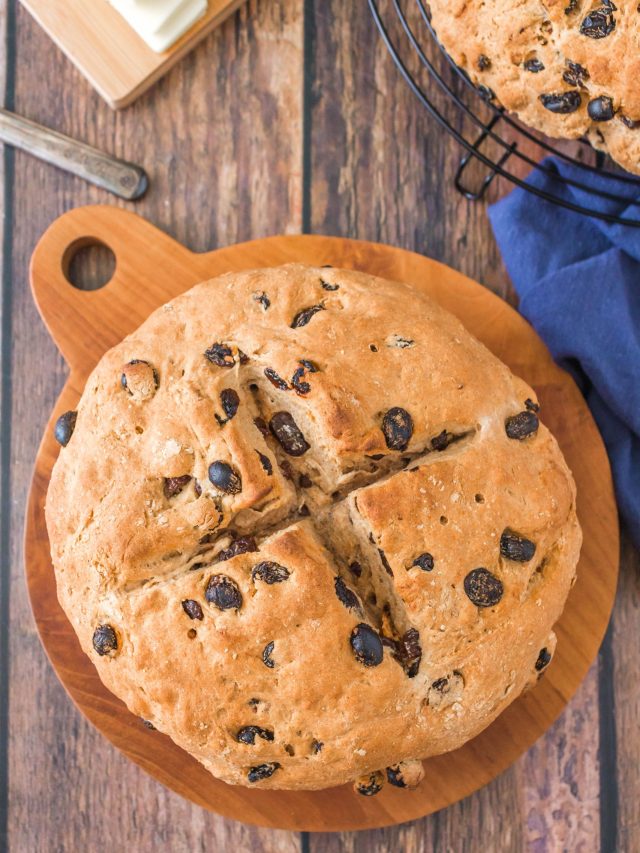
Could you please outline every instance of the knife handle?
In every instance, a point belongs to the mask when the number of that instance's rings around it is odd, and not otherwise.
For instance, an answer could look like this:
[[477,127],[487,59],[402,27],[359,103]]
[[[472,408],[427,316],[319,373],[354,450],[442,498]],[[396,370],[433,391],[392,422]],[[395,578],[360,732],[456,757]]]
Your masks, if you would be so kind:
[[4,109],[0,108],[0,140],[39,158],[48,163],[82,178],[124,199],[133,200],[140,198],[145,192],[148,186],[148,179],[144,170],[133,164],[108,155],[86,144],[44,127]]

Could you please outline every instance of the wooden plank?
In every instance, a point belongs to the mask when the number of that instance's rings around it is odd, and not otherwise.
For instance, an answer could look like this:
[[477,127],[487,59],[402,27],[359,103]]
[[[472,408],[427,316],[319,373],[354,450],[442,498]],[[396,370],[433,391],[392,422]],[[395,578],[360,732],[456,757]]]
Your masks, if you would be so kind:
[[112,108],[122,108],[130,104],[154,83],[242,4],[245,0],[209,0],[208,9],[204,16],[168,50],[160,54],[153,51],[106,0],[67,0],[63,3],[52,3],[47,0],[21,0],[22,3]]
[[[514,297],[482,204],[466,201],[452,186],[462,151],[427,115],[398,74],[367,15],[355,15],[344,3],[314,1],[309,39],[313,48],[312,80],[307,84],[314,97],[308,132],[311,165],[309,209],[312,230],[390,242],[438,258],[482,282],[508,299]],[[491,785],[454,807],[408,826],[360,836],[311,836],[311,851],[373,850],[512,850],[599,849],[599,792],[597,675],[594,670],[556,726],[526,756]]]
[[[151,190],[137,209],[195,249],[211,248],[257,234],[300,229],[300,82],[302,70],[302,21],[299,3],[251,2],[248,6],[218,30],[144,98],[125,113],[113,114],[26,13],[18,9],[18,47],[17,112],[133,160],[144,161],[151,176]],[[32,463],[45,423],[66,375],[65,367],[36,313],[27,285],[28,261],[35,242],[52,219],[69,207],[92,202],[114,203],[106,193],[20,154],[17,158],[13,204],[17,227],[13,235],[11,325],[13,349],[10,367],[13,376],[11,493],[5,496],[11,510],[11,640],[9,848],[16,851],[99,850],[107,842],[111,849],[140,851],[251,850],[293,853],[301,848],[298,834],[262,831],[218,818],[168,792],[113,749],[74,709],[49,666],[36,635],[24,585],[21,546],[24,502]],[[55,81],[55,85],[34,85],[35,80]]]
[[640,694],[638,690],[640,679],[640,668],[637,651],[637,639],[640,634],[640,553],[633,546],[628,534],[622,537],[621,565],[617,603],[614,613],[611,644],[614,666],[611,675],[613,683],[613,711],[615,718],[615,729],[617,778],[608,780],[610,816],[603,826],[610,838],[614,832],[617,836],[618,850],[631,852],[640,849],[640,788],[639,777],[640,757]]
[[311,226],[314,231],[376,240],[425,253],[457,269],[504,296],[510,286],[482,204],[469,204],[452,186],[462,151],[420,106],[394,66],[366,9],[354,15],[351,6],[335,0],[312,0],[313,16],[310,35],[313,47],[313,108],[310,115],[311,173]]
[[[7,431],[3,428],[2,435],[0,465],[0,713],[0,850],[5,849],[8,829],[8,734],[9,674],[9,592],[10,580],[8,568],[9,542],[9,525],[8,520],[10,481],[10,450]],[[11,287],[6,267],[7,255],[5,251],[7,234],[11,226],[10,212],[4,205],[5,191],[11,170],[11,153],[7,150],[0,150],[0,194],[2,209],[2,219],[0,247],[0,269],[2,273],[2,298],[0,302],[0,349],[3,365],[11,346],[6,321],[7,317],[6,304]],[[7,86],[7,73],[9,64],[13,65],[13,55],[8,43],[7,26],[7,0],[0,0],[0,42],[2,46],[0,66],[0,102],[5,105],[11,104],[13,91],[12,82]],[[2,425],[10,421],[10,384],[7,373],[4,368],[0,375],[0,417]]]
[[600,819],[599,810],[600,782],[598,698],[598,664],[596,663],[561,718],[514,767],[514,782],[518,794],[524,846],[532,851],[553,851],[557,850],[588,851],[600,849]]

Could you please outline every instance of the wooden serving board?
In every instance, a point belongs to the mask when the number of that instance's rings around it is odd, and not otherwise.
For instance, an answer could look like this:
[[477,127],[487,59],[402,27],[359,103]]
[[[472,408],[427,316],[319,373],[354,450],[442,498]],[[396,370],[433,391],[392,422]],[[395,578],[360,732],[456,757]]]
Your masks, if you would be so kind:
[[24,6],[89,81],[110,106],[117,109],[127,106],[145,91],[211,31],[242,4],[245,0],[209,0],[208,9],[204,16],[173,45],[164,53],[155,53],[127,23],[123,17],[105,0],[20,0]]
[[[617,582],[618,528],[610,471],[603,444],[582,397],[572,380],[554,364],[547,350],[526,321],[497,296],[453,270],[417,254],[383,245],[322,236],[283,236],[259,240],[203,254],[192,253],[140,217],[116,208],[96,206],[72,210],[51,224],[32,255],[31,287],[41,315],[70,367],[70,375],[51,416],[37,456],[26,516],[25,564],[29,594],[40,637],[55,670],[76,705],[109,740],[164,785],[208,809],[242,821],[293,830],[336,831],[378,827],[414,819],[450,805],[493,779],[536,741],[559,715],[593,662],[610,617]],[[386,786],[378,796],[365,799],[347,786],[315,792],[267,791],[230,786],[213,778],[201,765],[162,734],[149,730],[104,688],[57,601],[44,517],[44,497],[58,449],[51,430],[61,412],[75,408],[89,372],[105,351],[134,329],[157,307],[202,280],[230,271],[294,261],[354,268],[413,284],[460,318],[468,329],[536,389],[542,404],[542,418],[557,437],[578,484],[578,514],[585,534],[577,582],[557,627],[558,647],[552,666],[534,690],[514,702],[488,729],[456,752],[427,760],[425,782],[413,793]],[[108,245],[117,256],[114,277],[103,289],[90,292],[76,290],[65,277],[71,258],[79,248],[96,241]]]

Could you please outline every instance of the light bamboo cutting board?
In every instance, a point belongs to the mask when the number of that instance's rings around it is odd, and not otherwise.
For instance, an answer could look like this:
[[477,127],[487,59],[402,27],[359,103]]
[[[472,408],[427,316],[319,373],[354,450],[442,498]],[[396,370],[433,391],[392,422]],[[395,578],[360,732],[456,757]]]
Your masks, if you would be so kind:
[[[27,510],[25,537],[25,567],[31,603],[41,639],[57,675],[78,707],[111,742],[163,784],[203,807],[237,820],[293,830],[335,831],[373,828],[415,819],[450,805],[492,780],[534,743],[560,714],[592,664],[608,623],[616,588],[618,565],[618,525],[609,467],[602,441],[582,397],[572,380],[554,364],[544,345],[521,316],[485,288],[441,264],[414,253],[378,244],[320,236],[283,236],[259,240],[203,254],[192,253],[146,221],[121,209],[97,206],[70,210],[49,227],[34,252],[31,269],[32,290],[41,315],[70,368],[70,375],[54,409],[37,456]],[[269,791],[230,786],[213,778],[200,764],[158,731],[151,731],[103,686],[58,603],[44,516],[44,501],[51,471],[59,449],[53,437],[53,423],[62,412],[75,408],[88,374],[105,351],[135,329],[154,309],[200,281],[227,272],[296,261],[347,267],[413,284],[460,318],[469,330],[534,387],[542,404],[541,417],[557,438],[577,481],[578,513],[585,537],[576,582],[557,628],[558,648],[545,676],[532,691],[516,700],[489,728],[459,750],[425,761],[426,778],[416,791],[403,791],[388,785],[374,798],[361,797],[348,786],[320,791]],[[77,249],[97,241],[108,245],[117,257],[114,278],[100,290],[88,292],[75,289],[66,278],[70,262]]]
[[245,0],[209,0],[207,14],[166,52],[159,54],[151,50],[146,44],[106,0],[20,0],[24,6],[109,104],[117,109],[127,106],[144,92],[212,30],[241,5]]

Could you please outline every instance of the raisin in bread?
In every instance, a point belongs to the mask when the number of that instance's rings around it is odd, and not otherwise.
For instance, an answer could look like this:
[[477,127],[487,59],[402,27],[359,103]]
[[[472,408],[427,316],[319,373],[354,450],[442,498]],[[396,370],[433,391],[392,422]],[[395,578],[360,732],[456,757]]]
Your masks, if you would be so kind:
[[202,762],[214,775],[230,783],[278,788],[321,788],[357,779],[362,794],[376,793],[385,772],[392,784],[414,785],[422,774],[417,759],[455,749],[486,727],[549,664],[555,641],[552,633],[574,577],[581,537],[576,517],[574,482],[554,439],[539,419],[535,393],[437,304],[408,286],[352,271],[291,266],[231,274],[201,284],[156,311],[138,330],[105,355],[88,380],[76,413],[67,413],[56,425],[61,448],[48,491],[46,513],[60,602],[104,683],[132,709]]
[[637,0],[595,0],[541,0],[429,0],[433,25],[442,44],[454,60],[489,97],[495,97],[525,122],[552,137],[577,138],[586,134],[594,146],[607,152],[627,170],[640,174],[640,11]]

